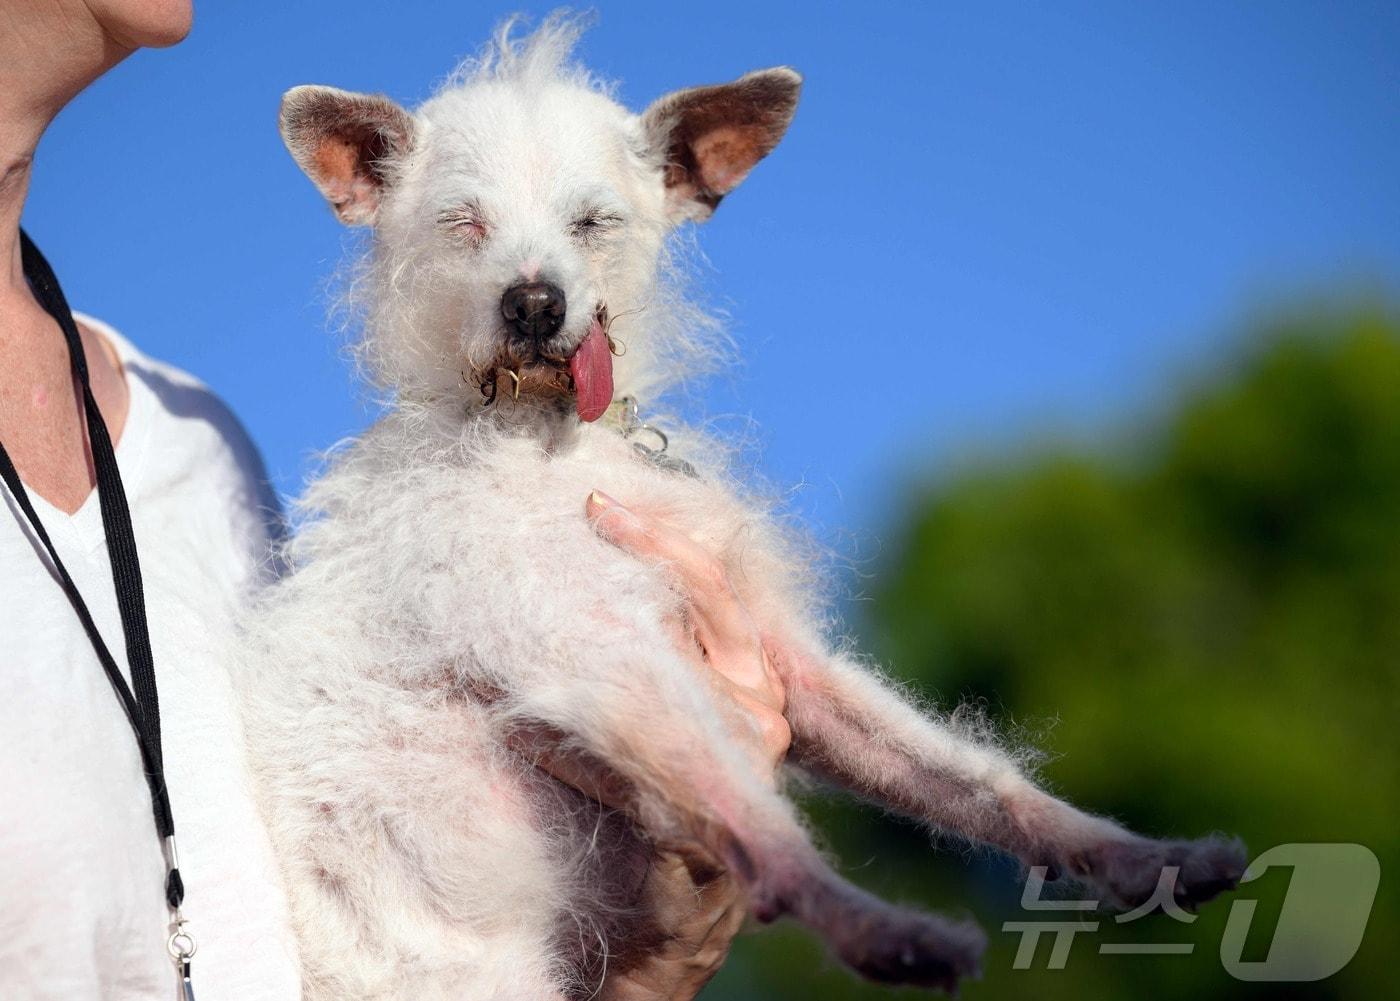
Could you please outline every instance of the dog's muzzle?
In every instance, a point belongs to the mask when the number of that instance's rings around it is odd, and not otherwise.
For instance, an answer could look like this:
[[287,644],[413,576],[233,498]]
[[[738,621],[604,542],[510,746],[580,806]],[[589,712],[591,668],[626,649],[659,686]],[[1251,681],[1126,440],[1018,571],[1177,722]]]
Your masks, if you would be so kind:
[[624,353],[607,331],[611,323],[605,304],[597,305],[584,338],[565,354],[557,355],[548,347],[548,339],[562,328],[565,309],[563,292],[548,282],[529,282],[510,287],[502,297],[502,313],[513,329],[532,342],[521,357],[521,345],[503,346],[503,354],[494,363],[477,372],[481,394],[487,406],[496,401],[502,378],[509,379],[508,390],[511,399],[519,399],[523,392],[572,393],[580,421],[596,422],[608,410],[614,393],[612,355]]

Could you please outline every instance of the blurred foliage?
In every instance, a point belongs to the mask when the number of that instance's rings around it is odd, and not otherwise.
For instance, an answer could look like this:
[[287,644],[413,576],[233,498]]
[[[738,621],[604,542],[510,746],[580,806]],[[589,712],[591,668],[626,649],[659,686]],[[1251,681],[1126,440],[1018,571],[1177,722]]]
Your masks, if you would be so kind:
[[[981,464],[917,493],[863,615],[868,646],[931,698],[981,700],[1004,727],[1052,753],[1041,777],[1057,793],[1145,832],[1188,836],[1218,829],[1243,835],[1254,856],[1277,844],[1300,841],[1361,842],[1381,858],[1382,883],[1364,943],[1349,967],[1318,984],[1249,984],[1232,980],[1220,966],[1219,943],[1231,899],[1209,904],[1192,925],[1158,915],[1079,937],[1064,971],[1046,970],[1047,940],[1029,971],[1011,969],[1018,936],[1000,931],[1002,921],[1032,917],[1019,909],[1020,877],[1015,864],[980,853],[935,850],[919,829],[825,794],[807,798],[815,824],[852,879],[888,897],[978,917],[992,938],[982,981],[964,986],[963,997],[976,999],[1359,998],[1398,996],[1392,950],[1400,938],[1400,906],[1390,884],[1400,870],[1400,333],[1395,318],[1377,312],[1317,315],[1261,330],[1216,377],[1182,392],[1162,420],[1127,449],[1042,451]],[[849,978],[803,931],[788,925],[744,937],[706,998],[913,998],[919,992],[886,992]],[[1263,959],[1289,871],[1275,869],[1237,894],[1260,901],[1244,958]],[[1190,957],[1099,955],[1102,941],[1197,943]]]

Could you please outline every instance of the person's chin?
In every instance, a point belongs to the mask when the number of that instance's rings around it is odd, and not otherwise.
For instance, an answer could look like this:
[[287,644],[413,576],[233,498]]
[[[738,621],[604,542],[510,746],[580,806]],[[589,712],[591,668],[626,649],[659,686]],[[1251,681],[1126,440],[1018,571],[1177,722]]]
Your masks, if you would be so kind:
[[194,13],[192,0],[90,0],[89,6],[109,35],[121,42],[136,48],[144,47],[161,48],[175,45],[187,37],[192,27]]

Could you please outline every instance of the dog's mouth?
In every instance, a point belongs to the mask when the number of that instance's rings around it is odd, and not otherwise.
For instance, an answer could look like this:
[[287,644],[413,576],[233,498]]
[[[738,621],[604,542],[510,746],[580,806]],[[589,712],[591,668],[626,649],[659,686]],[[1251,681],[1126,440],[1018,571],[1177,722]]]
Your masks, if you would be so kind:
[[608,333],[609,319],[606,304],[601,304],[594,310],[586,337],[566,356],[551,355],[536,349],[523,358],[508,348],[492,363],[480,371],[480,389],[487,406],[495,403],[503,393],[514,401],[523,396],[573,396],[578,417],[582,422],[593,422],[602,417],[613,400],[613,371],[612,358],[616,348]]

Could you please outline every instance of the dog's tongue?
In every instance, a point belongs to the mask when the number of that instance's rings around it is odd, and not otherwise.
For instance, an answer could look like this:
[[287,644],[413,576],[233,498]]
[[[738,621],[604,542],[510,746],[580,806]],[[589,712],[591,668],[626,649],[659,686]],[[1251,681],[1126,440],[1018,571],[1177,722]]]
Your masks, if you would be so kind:
[[570,372],[575,385],[578,417],[585,422],[594,422],[603,415],[612,401],[613,387],[612,356],[608,339],[601,324],[595,318],[587,335],[569,361]]

